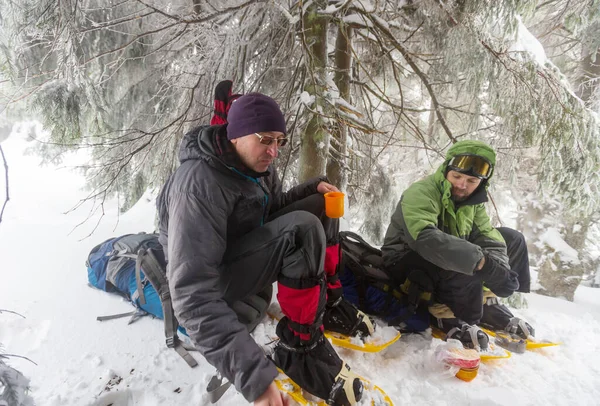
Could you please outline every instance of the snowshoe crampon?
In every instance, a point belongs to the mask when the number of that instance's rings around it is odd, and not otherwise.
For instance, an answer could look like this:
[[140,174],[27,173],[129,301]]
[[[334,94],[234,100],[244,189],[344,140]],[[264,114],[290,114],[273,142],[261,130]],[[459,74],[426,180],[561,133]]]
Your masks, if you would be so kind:
[[[510,342],[518,341],[520,339],[524,341],[526,350],[530,350],[561,345],[561,342],[539,341],[532,339],[522,339],[519,337],[512,337],[509,333],[503,332],[496,332],[483,328],[481,329],[492,337],[496,337],[495,341],[498,345],[499,338],[503,342],[510,339]],[[498,338],[498,334],[501,336]],[[518,352],[517,350],[513,352]]]
[[[327,406],[326,401],[318,398],[304,391],[292,380],[283,373],[283,371],[278,368],[280,374],[275,379],[275,383],[280,391],[286,394],[298,404],[305,406]],[[364,390],[361,402],[362,405],[366,398],[369,405],[374,406],[393,406],[393,403],[387,394],[382,389],[377,386],[372,384],[367,380],[361,377],[360,378],[363,384]]]

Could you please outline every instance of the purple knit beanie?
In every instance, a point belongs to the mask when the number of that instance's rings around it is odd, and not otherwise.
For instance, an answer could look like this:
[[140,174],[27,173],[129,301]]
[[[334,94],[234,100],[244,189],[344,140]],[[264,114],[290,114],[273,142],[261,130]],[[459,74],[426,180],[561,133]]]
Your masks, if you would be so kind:
[[259,132],[276,131],[286,134],[286,124],[285,119],[277,103],[271,98],[265,95],[258,93],[250,93],[242,96],[233,102],[229,111],[227,118],[228,122],[227,129],[227,138],[230,140]]

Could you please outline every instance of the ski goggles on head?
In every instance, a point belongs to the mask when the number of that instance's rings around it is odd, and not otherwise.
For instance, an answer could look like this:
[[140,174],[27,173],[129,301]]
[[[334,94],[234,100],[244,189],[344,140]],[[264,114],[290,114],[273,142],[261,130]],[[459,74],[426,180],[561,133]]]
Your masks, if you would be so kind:
[[486,159],[477,155],[458,155],[453,157],[448,166],[449,169],[453,170],[482,179],[488,179],[492,172],[492,164]]

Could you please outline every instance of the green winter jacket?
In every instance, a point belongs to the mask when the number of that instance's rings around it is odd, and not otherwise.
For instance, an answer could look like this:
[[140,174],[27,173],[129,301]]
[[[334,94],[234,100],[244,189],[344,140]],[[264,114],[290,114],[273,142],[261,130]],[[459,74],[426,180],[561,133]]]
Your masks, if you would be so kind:
[[491,147],[482,142],[469,140],[456,143],[448,151],[444,162],[435,173],[411,185],[403,194],[393,215],[385,237],[382,249],[385,265],[389,268],[411,250],[416,252],[423,258],[441,268],[471,275],[485,252],[505,267],[509,267],[505,243],[502,236],[491,224],[483,203],[487,201],[488,180],[484,180],[468,199],[455,205],[451,197],[451,184],[445,177],[448,164],[454,156],[467,153],[485,157],[495,166],[495,153]]

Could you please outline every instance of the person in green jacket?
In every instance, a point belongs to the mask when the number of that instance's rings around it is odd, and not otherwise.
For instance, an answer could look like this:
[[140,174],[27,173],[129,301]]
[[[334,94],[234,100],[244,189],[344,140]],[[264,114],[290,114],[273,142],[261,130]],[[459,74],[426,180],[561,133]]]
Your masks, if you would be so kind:
[[529,324],[513,316],[509,309],[498,302],[497,296],[508,297],[515,291],[530,292],[530,277],[527,247],[522,233],[508,228],[493,228],[484,205],[487,200],[487,189],[496,164],[496,153],[490,146],[480,141],[466,140],[455,143],[448,151],[445,160],[435,173],[411,185],[403,194],[391,219],[382,248],[385,267],[398,281],[409,280],[433,291],[436,305],[429,307],[435,324],[449,337],[461,340],[466,347],[486,349],[489,338],[476,324],[480,324],[494,330],[504,330],[525,338],[533,336],[534,330]]

